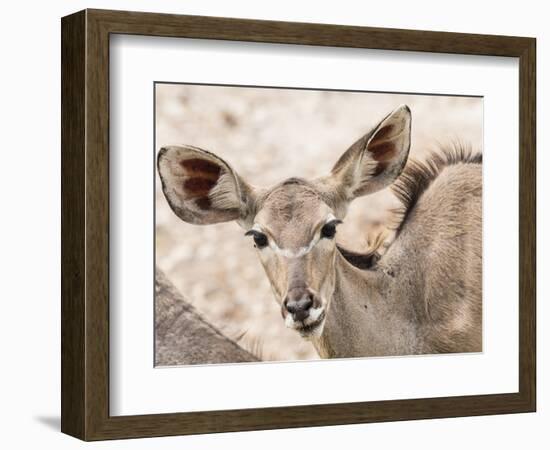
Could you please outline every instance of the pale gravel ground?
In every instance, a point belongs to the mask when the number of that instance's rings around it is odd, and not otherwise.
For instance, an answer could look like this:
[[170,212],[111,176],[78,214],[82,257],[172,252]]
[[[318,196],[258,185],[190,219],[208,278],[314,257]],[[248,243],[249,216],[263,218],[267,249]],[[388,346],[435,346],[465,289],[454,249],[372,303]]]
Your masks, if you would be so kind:
[[[156,148],[169,144],[189,144],[213,151],[230,163],[237,172],[252,184],[268,186],[290,176],[314,177],[326,174],[343,151],[389,112],[405,102],[412,109],[413,123],[411,155],[421,159],[428,150],[437,150],[438,143],[447,143],[459,140],[481,150],[482,145],[483,101],[475,98],[243,88],[157,84],[156,99]],[[261,357],[266,360],[317,359],[312,345],[284,327],[279,308],[273,297],[266,277],[256,256],[250,239],[243,236],[244,231],[235,223],[195,226],[184,223],[172,213],[161,191],[157,174],[156,211],[156,262],[176,286],[208,320],[232,338],[247,332],[239,341],[246,349],[261,350]],[[338,233],[338,241],[351,249],[360,250],[365,247],[365,230],[375,222],[387,220],[389,209],[396,204],[393,196],[386,190],[372,196],[355,201]]]

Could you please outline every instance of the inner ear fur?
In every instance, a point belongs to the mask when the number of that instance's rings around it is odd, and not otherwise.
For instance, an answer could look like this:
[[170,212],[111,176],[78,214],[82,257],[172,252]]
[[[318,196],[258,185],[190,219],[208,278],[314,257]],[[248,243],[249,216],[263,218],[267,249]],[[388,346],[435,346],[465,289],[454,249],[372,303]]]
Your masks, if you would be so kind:
[[231,221],[245,221],[250,214],[253,203],[253,195],[252,188],[241,179],[228,163],[212,153],[196,147],[188,146],[168,146],[161,149],[158,155],[157,164],[164,194],[172,210],[184,221],[193,224],[208,224]]

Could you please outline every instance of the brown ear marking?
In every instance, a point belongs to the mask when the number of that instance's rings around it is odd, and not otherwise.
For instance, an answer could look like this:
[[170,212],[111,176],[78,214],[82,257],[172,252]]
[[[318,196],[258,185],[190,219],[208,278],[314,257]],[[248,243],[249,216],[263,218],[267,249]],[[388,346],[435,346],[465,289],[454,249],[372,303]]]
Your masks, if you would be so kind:
[[211,206],[211,202],[208,196],[209,192],[216,184],[219,178],[222,169],[218,164],[204,159],[196,158],[191,158],[178,162],[183,169],[187,178],[183,183],[183,188],[188,198],[195,199],[195,203],[201,210],[208,210]]
[[181,161],[180,160],[180,164],[184,169],[186,173],[189,177],[194,177],[210,179],[216,181],[219,177],[221,170],[220,166],[212,162],[203,159],[197,158],[192,158]]
[[394,126],[392,124],[388,124],[383,127],[379,129],[376,133],[375,139],[386,140],[393,130]]
[[367,144],[367,150],[371,153],[374,160],[379,161],[388,161],[392,159],[396,156],[396,146],[390,137],[394,127],[393,125],[386,125],[376,132],[375,137]]
[[369,152],[372,153],[372,156],[375,161],[383,162],[392,160],[397,155],[396,146],[393,142],[381,142],[374,145],[369,144],[368,149]]
[[195,200],[195,204],[202,210],[209,210],[211,207],[211,201],[209,197],[207,196],[203,197],[201,197]]
[[216,185],[217,179],[193,177],[188,179],[184,181],[184,190],[191,198],[196,197],[202,197],[207,196],[210,190]]

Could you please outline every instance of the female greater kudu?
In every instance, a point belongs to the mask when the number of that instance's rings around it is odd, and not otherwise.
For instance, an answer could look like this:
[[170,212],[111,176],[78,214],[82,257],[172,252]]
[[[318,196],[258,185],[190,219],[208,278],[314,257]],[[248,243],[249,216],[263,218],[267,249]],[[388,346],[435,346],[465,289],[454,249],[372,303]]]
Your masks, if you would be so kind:
[[[401,106],[386,117],[372,130],[352,145],[339,159],[328,176],[313,180],[291,178],[268,189],[255,188],[248,184],[224,161],[212,153],[190,146],[172,146],[161,148],[158,157],[158,167],[164,193],[172,209],[182,220],[194,224],[208,224],[236,220],[253,237],[258,254],[269,279],[286,325],[312,341],[321,358],[481,351],[481,191],[481,156],[458,150],[443,152],[443,156],[432,155],[425,163],[407,162],[410,144],[411,114],[408,106]],[[381,258],[377,253],[359,254],[346,250],[335,243],[336,228],[345,216],[348,205],[355,198],[378,191],[390,185],[403,204],[398,225],[392,233],[393,241]]]

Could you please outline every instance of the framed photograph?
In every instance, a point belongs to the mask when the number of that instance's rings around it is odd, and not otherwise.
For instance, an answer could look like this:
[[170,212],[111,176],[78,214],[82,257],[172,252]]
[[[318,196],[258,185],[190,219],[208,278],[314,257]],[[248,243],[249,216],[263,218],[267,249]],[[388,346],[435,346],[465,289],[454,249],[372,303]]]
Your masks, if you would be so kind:
[[536,409],[535,256],[535,155],[535,39],[529,38],[96,10],[87,10],[62,18],[62,431],[85,440],[94,440],[527,412]]

